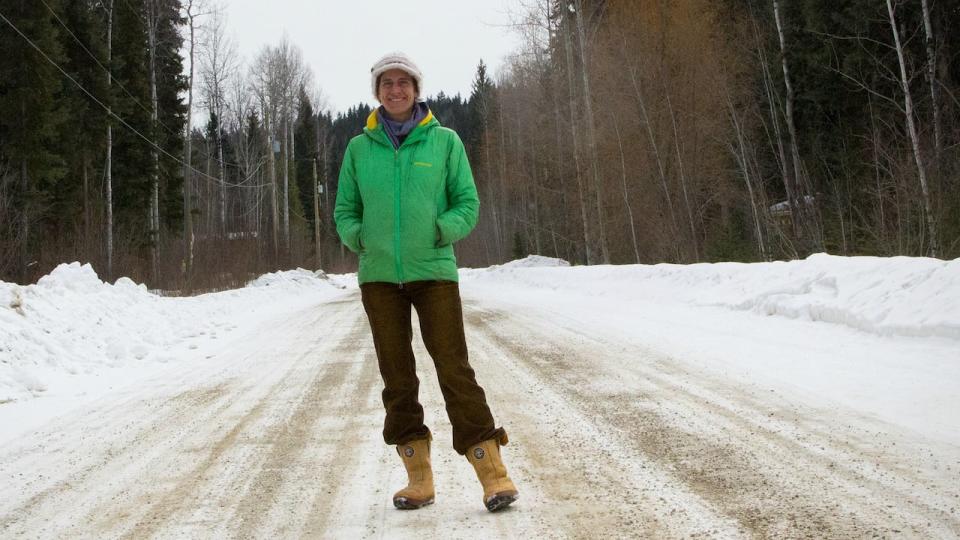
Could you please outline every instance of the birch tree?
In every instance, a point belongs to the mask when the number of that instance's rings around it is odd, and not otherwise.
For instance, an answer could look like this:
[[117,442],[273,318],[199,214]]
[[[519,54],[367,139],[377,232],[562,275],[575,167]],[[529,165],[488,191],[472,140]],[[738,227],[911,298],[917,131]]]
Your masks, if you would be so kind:
[[279,191],[277,183],[275,157],[275,144],[276,140],[275,131],[276,118],[280,109],[282,97],[282,89],[277,56],[273,48],[266,46],[259,52],[251,68],[250,75],[252,89],[257,98],[263,120],[265,136],[264,140],[269,180],[272,227],[272,243],[275,262],[279,261],[280,235],[278,201]]
[[785,35],[778,0],[773,0],[773,7],[781,54],[781,63],[784,80],[785,96],[785,114],[788,136],[786,140],[786,157],[792,166],[784,169],[787,173],[784,184],[788,186],[788,199],[794,226],[794,235],[800,239],[810,227],[808,212],[808,201],[806,191],[801,187],[803,182],[794,116],[794,106],[795,98],[788,65]]
[[628,219],[630,224],[631,236],[636,264],[641,264],[641,257],[640,255],[634,216],[628,193],[628,177],[622,138],[618,121],[615,114],[611,114],[611,121],[615,129],[619,153],[620,162],[622,174],[622,184],[624,205],[627,211]]
[[904,50],[900,38],[892,0],[887,0],[886,2],[890,25],[899,64],[902,88],[904,96],[904,113],[906,121],[907,132],[910,139],[921,189],[921,193],[929,238],[929,249],[931,256],[935,257],[939,256],[939,245],[936,225],[930,198],[926,169],[920,150],[920,143],[914,119],[914,105],[909,83],[910,79],[907,72],[904,55]]
[[112,70],[112,65],[114,0],[106,0],[105,8],[107,15],[106,49],[107,53],[106,64],[106,74],[108,95],[107,104],[106,141],[105,174],[106,240],[107,275],[110,280],[113,276],[113,185],[112,170],[113,160],[112,156],[113,142],[112,126],[113,122],[111,106]]
[[679,228],[675,213],[673,200],[668,182],[664,159],[662,158],[652,119],[649,113],[644,92],[635,67],[628,63],[627,67],[632,85],[637,107],[639,108],[641,121],[650,144],[656,165],[657,175],[666,204],[669,217],[669,224],[671,232],[674,237],[678,234]]
[[567,77],[570,116],[569,120],[575,173],[578,190],[578,198],[586,263],[589,265],[594,263],[593,248],[590,236],[590,229],[587,208],[587,197],[582,176],[579,136],[579,123],[575,113],[579,110],[576,103],[575,85],[573,80],[574,64],[572,49],[569,15],[561,12],[560,18],[567,23],[560,29],[561,38],[563,42],[565,66]]
[[205,0],[184,0],[183,9],[187,23],[188,37],[187,44],[189,64],[189,71],[187,83],[187,106],[184,139],[183,192],[184,231],[183,246],[183,267],[188,292],[191,286],[194,258],[194,246],[195,240],[193,222],[192,194],[193,189],[192,144],[192,120],[196,55],[198,20],[204,14]]
[[159,158],[157,134],[159,130],[158,119],[157,71],[158,36],[160,21],[160,7],[157,0],[146,0],[144,5],[148,43],[150,102],[150,118],[153,143],[150,147],[150,154],[152,167],[150,177],[150,194],[148,214],[148,226],[151,276],[155,284],[159,278],[159,245],[160,241],[159,184]]
[[934,162],[937,174],[939,174],[940,165],[943,148],[943,131],[940,107],[938,80],[936,74],[936,47],[933,32],[929,4],[929,0],[921,0],[925,38],[926,60],[926,73],[931,99],[931,104],[934,134]]
[[219,222],[218,230],[223,238],[228,230],[227,215],[228,202],[227,197],[227,179],[223,143],[226,94],[231,80],[237,76],[238,60],[236,45],[226,34],[226,16],[222,7],[212,10],[200,57],[200,70],[204,99],[204,106],[210,111],[215,122],[214,128],[215,138],[215,152],[217,163]]
[[292,202],[290,196],[290,174],[294,133],[294,125],[297,112],[297,98],[300,87],[312,87],[312,72],[304,63],[302,50],[284,36],[277,47],[273,49],[275,75],[277,84],[277,116],[275,123],[275,131],[279,130],[282,160],[282,183],[281,199],[283,246],[286,254],[290,247],[290,221],[289,210]]
[[588,41],[586,37],[586,26],[584,6],[582,0],[575,0],[574,4],[576,13],[576,32],[581,65],[581,79],[583,90],[583,101],[586,127],[587,131],[587,143],[593,179],[598,228],[601,259],[604,264],[609,264],[610,260],[606,237],[604,222],[605,217],[603,180],[600,171],[597,153],[596,128],[593,110],[592,96],[590,84],[589,67],[591,63],[588,59]]
[[244,219],[236,225],[244,232],[260,231],[260,191],[253,186],[261,184],[264,171],[263,165],[266,159],[264,145],[259,139],[259,128],[256,101],[249,84],[239,72],[229,82],[230,87],[227,100],[225,125],[229,126],[228,131],[231,140],[237,167],[239,206],[243,210],[242,215]]

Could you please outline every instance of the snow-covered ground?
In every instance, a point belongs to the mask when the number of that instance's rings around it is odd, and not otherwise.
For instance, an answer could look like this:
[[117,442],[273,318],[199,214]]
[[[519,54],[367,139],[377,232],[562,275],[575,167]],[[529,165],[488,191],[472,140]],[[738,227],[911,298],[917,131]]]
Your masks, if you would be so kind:
[[565,261],[537,256],[482,270],[465,270],[462,275],[467,279],[519,285],[529,289],[562,291],[596,298],[652,304],[680,304],[698,307],[717,307],[766,315],[837,324],[883,336],[944,337],[960,340],[960,259],[946,262],[938,259],[901,257],[839,257],[816,253],[805,260],[757,264],[730,263],[679,265],[674,264],[571,267]]
[[505,455],[522,494],[516,508],[491,520],[479,509],[469,469],[445,447],[450,432],[429,363],[419,363],[422,400],[435,433],[438,503],[417,513],[393,512],[388,495],[403,483],[395,455],[379,441],[379,379],[354,275],[332,276],[301,270],[265,275],[242,289],[188,298],[162,298],[125,279],[105,285],[89,266],[63,265],[31,287],[0,282],[0,486],[0,536],[283,536],[465,538],[489,536],[721,537],[954,537],[960,529],[960,262],[917,258],[850,258],[816,255],[805,260],[757,264],[641,265],[572,267],[563,261],[535,256],[492,268],[460,270],[470,356],[496,416],[512,434]]
[[[800,261],[746,264],[640,265],[573,267],[561,260],[536,256],[489,268],[460,270],[464,290],[481,297],[581,314],[585,328],[632,335],[650,346],[722,370],[739,370],[741,375],[784,384],[809,393],[812,399],[837,400],[960,444],[960,273],[960,262],[923,258],[838,257],[819,254]],[[16,411],[17,422],[2,422],[0,440],[72,406],[180,363],[200,362],[230,337],[275,316],[343,295],[346,288],[357,286],[354,275],[332,276],[301,270],[266,274],[242,289],[187,298],[161,297],[123,277],[114,284],[103,283],[90,265],[63,264],[31,286],[0,283],[0,419]],[[798,333],[796,322],[808,330]]]
[[109,285],[100,280],[91,265],[62,264],[33,285],[23,286],[0,281],[0,442],[76,406],[180,364],[201,362],[237,334],[241,334],[276,316],[342,295],[344,286],[320,274],[301,269],[264,275],[240,289],[186,298],[161,297],[124,277]]
[[497,299],[520,310],[535,309],[575,319],[584,329],[600,335],[625,336],[698,367],[788,391],[809,404],[828,406],[839,404],[953,444],[960,444],[960,259],[949,261],[926,258],[839,257],[820,254],[799,261],[745,264],[645,265],[570,267],[562,260],[534,257],[487,269],[462,271],[465,289],[477,297]]

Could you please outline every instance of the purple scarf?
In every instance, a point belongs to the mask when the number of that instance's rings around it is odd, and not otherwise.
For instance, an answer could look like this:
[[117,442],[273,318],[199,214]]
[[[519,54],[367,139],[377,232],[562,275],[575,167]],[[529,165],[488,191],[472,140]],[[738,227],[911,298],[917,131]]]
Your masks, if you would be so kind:
[[408,134],[425,118],[429,112],[429,108],[425,102],[421,101],[414,102],[413,113],[410,118],[404,122],[398,122],[390,119],[387,115],[383,106],[378,107],[377,112],[378,120],[384,125],[384,130],[396,149],[398,149],[405,139]]

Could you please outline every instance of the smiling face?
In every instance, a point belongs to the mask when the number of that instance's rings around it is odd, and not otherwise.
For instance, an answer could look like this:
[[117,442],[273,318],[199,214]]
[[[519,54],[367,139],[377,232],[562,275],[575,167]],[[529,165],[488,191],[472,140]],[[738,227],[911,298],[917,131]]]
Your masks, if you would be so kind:
[[381,74],[378,89],[378,99],[384,107],[389,117],[396,121],[405,121],[410,118],[417,95],[415,80],[406,72],[399,69],[391,69]]

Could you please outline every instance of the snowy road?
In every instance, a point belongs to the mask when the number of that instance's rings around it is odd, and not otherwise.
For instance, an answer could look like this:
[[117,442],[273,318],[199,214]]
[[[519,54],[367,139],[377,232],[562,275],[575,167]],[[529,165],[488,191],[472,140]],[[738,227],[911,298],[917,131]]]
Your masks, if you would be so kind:
[[479,487],[468,463],[449,448],[449,428],[432,366],[417,337],[422,399],[435,440],[436,504],[414,513],[394,510],[389,497],[406,480],[396,455],[381,442],[380,382],[368,329],[356,290],[337,300],[289,314],[231,342],[206,362],[177,367],[122,392],[109,395],[0,447],[0,537],[184,537],[476,538],[480,537],[797,538],[850,538],[873,537],[947,538],[960,537],[960,447],[933,441],[851,410],[812,407],[766,386],[705,370],[651,348],[634,337],[590,330],[589,313],[555,312],[472,295],[465,289],[465,316],[472,361],[495,414],[509,431],[512,443],[504,449],[506,463],[522,494],[510,510],[491,515],[482,508]]

